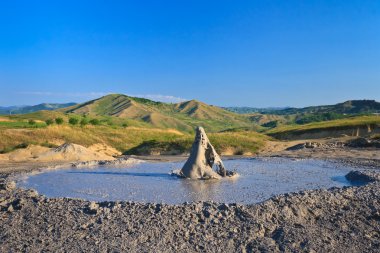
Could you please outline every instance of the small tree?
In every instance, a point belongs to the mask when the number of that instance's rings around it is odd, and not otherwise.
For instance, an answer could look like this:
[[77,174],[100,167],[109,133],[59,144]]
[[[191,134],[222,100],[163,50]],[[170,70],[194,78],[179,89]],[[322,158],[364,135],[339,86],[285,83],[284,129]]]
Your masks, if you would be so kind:
[[64,123],[64,119],[60,117],[59,117],[55,119],[56,124],[60,125]]
[[88,122],[92,125],[99,125],[100,123],[101,122],[97,119],[92,119]]
[[51,125],[55,122],[51,119],[48,119],[45,121],[46,125]]
[[127,123],[123,123],[122,126],[123,127],[125,128],[129,125]]
[[87,125],[89,122],[87,118],[82,118],[81,122],[80,120],[80,125],[83,126]]
[[69,119],[69,124],[74,125],[78,124],[79,120],[78,118],[72,117]]
[[31,119],[27,122],[31,125],[35,125],[36,123],[36,121],[32,119]]

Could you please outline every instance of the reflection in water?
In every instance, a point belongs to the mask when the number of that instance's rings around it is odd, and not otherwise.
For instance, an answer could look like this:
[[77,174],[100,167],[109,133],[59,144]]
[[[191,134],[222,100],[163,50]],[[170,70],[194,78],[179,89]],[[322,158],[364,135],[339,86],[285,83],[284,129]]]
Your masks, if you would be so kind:
[[233,178],[224,178],[220,180],[203,180],[181,179],[181,187],[183,187],[184,191],[187,192],[191,202],[202,201],[215,200],[219,198],[223,191],[222,189],[226,186],[236,183],[237,177]]
[[122,172],[104,171],[70,171],[66,173],[75,174],[86,174],[105,175],[114,175],[127,176],[146,177],[162,177],[166,178],[168,177],[168,173],[146,173],[128,172]]
[[253,203],[262,201],[274,195],[289,192],[311,189],[350,185],[344,176],[352,169],[324,161],[314,160],[299,160],[279,158],[263,159],[240,159],[224,161],[226,167],[231,170],[236,170],[240,176],[236,178],[227,178],[220,180],[200,180],[182,179],[170,175],[171,170],[182,167],[182,163],[143,163],[127,168],[117,168],[103,167],[83,169],[65,169],[45,172],[33,175],[18,184],[23,187],[35,189],[42,194],[52,197],[65,197],[80,198],[97,201],[112,200],[125,200],[141,202],[161,202],[174,204],[197,201],[209,201],[233,203]]
[[210,180],[206,181],[204,180],[200,180],[182,179],[181,181],[181,185],[185,191],[186,192],[188,193],[191,202],[199,201],[203,201],[213,199],[215,199],[214,195],[215,195],[217,191],[217,187],[220,183],[220,180]]

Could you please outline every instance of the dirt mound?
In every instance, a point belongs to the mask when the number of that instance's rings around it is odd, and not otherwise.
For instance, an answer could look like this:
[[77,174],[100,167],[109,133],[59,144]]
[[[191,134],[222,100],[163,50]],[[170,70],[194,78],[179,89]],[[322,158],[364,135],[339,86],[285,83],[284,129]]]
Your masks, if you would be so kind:
[[105,144],[97,143],[98,144],[94,144],[88,147],[88,149],[92,151],[97,153],[102,154],[109,156],[117,156],[121,155],[121,152],[114,148]]
[[0,154],[0,161],[8,161],[9,160],[8,156],[4,154]]
[[38,161],[45,161],[43,162],[52,161],[81,161],[102,160],[114,160],[115,158],[111,156],[101,153],[96,152],[89,149],[80,145],[70,143],[66,143],[54,149],[40,155],[33,160]]
[[4,160],[15,161],[15,162],[22,161],[27,161],[35,158],[42,154],[47,152],[50,151],[50,148],[40,146],[36,145],[30,145],[26,148],[22,149],[18,149],[7,154],[4,154]]
[[62,162],[60,161],[71,162],[75,161],[79,162],[97,160],[115,160],[114,156],[121,154],[115,149],[106,145],[102,144],[95,144],[88,148],[76,144],[66,143],[53,149],[36,145],[30,145],[26,148],[16,150],[6,154],[0,154],[0,161],[3,162]]

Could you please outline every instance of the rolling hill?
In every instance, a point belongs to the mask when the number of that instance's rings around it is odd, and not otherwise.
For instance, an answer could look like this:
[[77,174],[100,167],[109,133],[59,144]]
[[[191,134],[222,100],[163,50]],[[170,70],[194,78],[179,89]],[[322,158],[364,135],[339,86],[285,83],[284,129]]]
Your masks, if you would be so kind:
[[185,131],[193,131],[194,127],[200,125],[204,127],[209,131],[219,131],[232,128],[244,127],[252,126],[252,123],[248,117],[230,112],[218,107],[209,105],[196,100],[192,100],[176,104],[172,104],[157,102],[147,99],[132,97],[121,94],[112,94],[80,104],[60,109],[61,112],[93,116],[110,116],[120,118],[125,118],[142,121],[150,124],[155,127],[166,128],[173,128]]
[[325,113],[348,114],[357,114],[376,113],[380,113],[380,103],[374,100],[350,100],[345,102],[332,105],[313,106],[302,108],[287,108],[282,110],[278,110],[267,112],[262,112],[264,113],[275,114],[279,115],[302,114],[318,114]]
[[[262,114],[258,113],[248,114],[239,114],[195,100],[187,101],[175,104],[157,102],[147,99],[127,96],[120,94],[112,94],[80,104],[76,104],[54,110],[42,110],[25,114],[5,115],[0,117],[0,152],[7,152],[31,144],[53,146],[57,143],[72,142],[86,146],[98,143],[104,143],[127,154],[177,154],[185,152],[189,149],[193,138],[192,132],[196,126],[203,126],[209,133],[216,148],[224,154],[245,154],[254,153],[264,147],[266,142],[272,138],[283,140],[293,140],[327,138],[346,136],[363,136],[370,137],[380,134],[380,117],[376,115],[356,115],[366,111],[376,111],[378,103],[374,101],[353,101],[342,103],[332,106],[318,106],[300,109],[305,114]],[[346,118],[299,124],[295,124],[299,116],[313,116],[331,112],[334,110],[340,113],[344,112],[353,114],[338,114]],[[63,119],[61,124],[56,123],[58,118]]]
[[77,103],[66,103],[62,104],[58,103],[44,103],[40,104],[31,106],[18,106],[0,107],[0,114],[7,115],[31,113],[43,110],[55,110],[61,108],[63,108],[75,105]]
[[282,108],[264,108],[242,107],[225,107],[225,109],[234,112],[242,114],[260,113],[263,114],[288,115],[297,114],[330,113],[345,114],[355,114],[376,113],[380,113],[380,102],[373,100],[349,100],[344,102],[333,105],[312,106],[301,108],[288,107]]

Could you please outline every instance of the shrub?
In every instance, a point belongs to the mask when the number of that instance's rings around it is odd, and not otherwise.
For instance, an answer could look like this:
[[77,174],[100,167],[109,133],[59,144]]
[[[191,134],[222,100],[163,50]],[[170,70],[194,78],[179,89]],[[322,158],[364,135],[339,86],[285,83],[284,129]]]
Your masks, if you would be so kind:
[[60,117],[59,117],[55,119],[56,124],[60,125],[64,123],[64,119]]
[[78,118],[72,117],[69,119],[69,124],[74,125],[78,124],[79,120]]
[[31,125],[35,125],[36,123],[36,121],[32,119],[31,119],[27,122]]
[[0,150],[0,154],[3,154],[11,152],[17,149],[23,149],[28,147],[28,143],[22,142],[24,143],[17,144],[19,145],[11,146],[7,147],[2,150]]
[[129,126],[128,125],[127,123],[123,123],[122,126],[123,127],[125,128]]
[[328,121],[333,120],[346,118],[349,116],[332,112],[327,112],[329,113],[324,113],[306,114],[298,115],[296,118],[295,123],[298,124],[306,124],[314,122]]
[[92,119],[88,122],[92,125],[99,125],[100,123],[101,122],[97,119]]
[[89,122],[89,120],[85,117],[81,119],[83,120],[80,121],[80,125],[83,126],[87,125]]
[[265,123],[260,126],[271,128],[274,128],[278,126],[278,121],[272,121]]
[[40,144],[40,145],[44,147],[53,148],[57,147],[57,145],[50,143],[47,141],[44,142]]
[[55,122],[51,119],[48,119],[45,121],[46,125],[51,125]]

